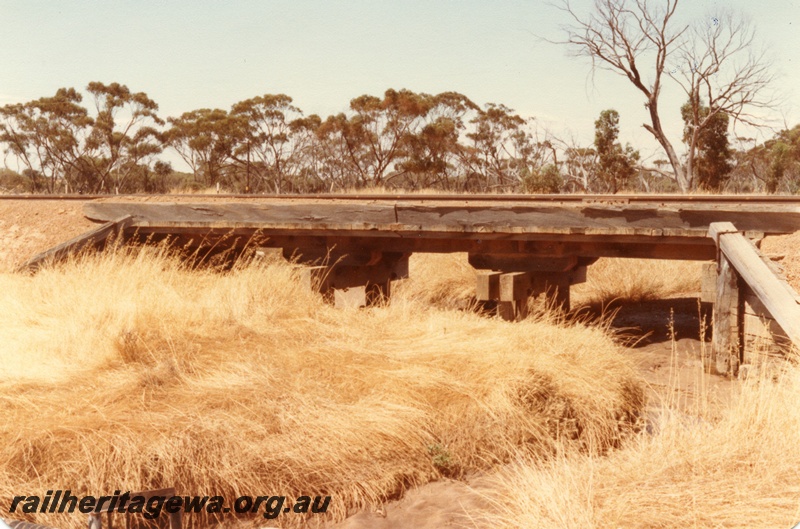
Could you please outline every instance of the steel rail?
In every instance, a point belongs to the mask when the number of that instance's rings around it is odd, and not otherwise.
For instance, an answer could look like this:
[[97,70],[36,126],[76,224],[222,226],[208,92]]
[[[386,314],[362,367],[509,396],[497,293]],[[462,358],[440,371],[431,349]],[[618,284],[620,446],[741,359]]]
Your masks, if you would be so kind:
[[0,200],[66,200],[89,201],[104,199],[123,199],[156,197],[171,198],[192,198],[200,202],[210,199],[291,200],[385,201],[478,202],[586,203],[609,204],[653,203],[717,203],[736,204],[759,203],[800,204],[800,195],[624,195],[578,194],[507,195],[495,194],[363,194],[346,194],[215,194],[211,195],[195,194],[160,194],[156,195],[138,194],[119,195],[107,194],[82,195],[76,194],[34,194],[16,195],[0,194]]

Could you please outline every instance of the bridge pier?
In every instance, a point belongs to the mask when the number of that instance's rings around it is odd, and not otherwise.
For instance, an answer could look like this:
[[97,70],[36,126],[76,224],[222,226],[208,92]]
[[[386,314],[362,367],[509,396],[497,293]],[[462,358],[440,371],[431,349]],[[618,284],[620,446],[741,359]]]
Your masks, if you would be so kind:
[[[408,254],[373,252],[368,255],[349,255],[330,259],[335,264],[327,265],[305,266],[301,271],[302,282],[313,290],[320,293],[338,308],[359,308],[373,305],[389,299],[392,281],[408,277]],[[284,255],[288,252],[284,248]]]
[[585,281],[587,265],[595,260],[575,257],[532,258],[528,256],[512,255],[469,255],[469,263],[479,269],[476,276],[476,298],[480,301],[496,301],[498,316],[508,321],[520,321],[528,315],[528,299],[543,294],[554,303],[558,309],[568,313],[570,309],[570,285]]

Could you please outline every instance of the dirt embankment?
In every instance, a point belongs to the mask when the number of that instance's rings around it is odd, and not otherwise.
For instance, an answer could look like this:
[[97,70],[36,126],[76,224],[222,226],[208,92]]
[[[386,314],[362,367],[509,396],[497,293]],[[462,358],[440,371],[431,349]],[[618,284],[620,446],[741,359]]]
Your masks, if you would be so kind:
[[778,262],[783,269],[784,274],[789,282],[796,291],[800,292],[800,232],[788,235],[767,237],[762,241],[761,248],[762,253],[772,258]]
[[97,225],[85,218],[82,213],[83,201],[35,200],[2,200],[0,204],[0,271],[11,269],[38,253],[81,234]]

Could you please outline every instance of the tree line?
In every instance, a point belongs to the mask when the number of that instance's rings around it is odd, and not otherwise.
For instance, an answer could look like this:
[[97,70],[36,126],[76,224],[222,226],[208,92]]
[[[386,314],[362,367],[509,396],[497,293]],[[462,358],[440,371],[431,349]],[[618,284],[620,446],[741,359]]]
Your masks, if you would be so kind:
[[[92,82],[86,88],[89,105],[75,88],[60,88],[55,95],[0,108],[0,137],[6,160],[14,159],[18,172],[6,168],[0,175],[0,185],[8,190],[41,193],[155,193],[220,186],[227,190],[244,193],[309,193],[342,191],[368,187],[456,191],[553,193],[564,192],[678,191],[678,181],[662,168],[669,161],[659,160],[645,167],[637,150],[618,141],[620,115],[614,110],[604,110],[595,122],[595,143],[585,147],[559,138],[501,104],[489,103],[481,107],[461,93],[449,92],[433,95],[389,88],[382,97],[363,95],[351,100],[348,112],[322,118],[304,114],[286,94],[267,94],[236,103],[229,109],[200,109],[161,119],[156,102],[142,92],[132,92],[125,84]],[[698,133],[693,105],[688,101],[680,111],[685,124],[684,143],[694,145],[693,165],[695,188],[744,191],[797,191],[800,169],[800,128],[784,131],[769,142],[743,150],[730,147],[727,113],[716,113]],[[184,160],[192,173],[179,173],[158,157],[170,148]],[[701,105],[700,120],[710,111]]]
[[[390,89],[381,97],[365,95],[352,99],[348,112],[322,118],[304,114],[287,94],[267,94],[236,103],[229,109],[200,109],[164,119],[158,116],[158,105],[143,92],[133,92],[124,84],[91,82],[86,89],[91,99],[87,109],[79,92],[73,88],[60,88],[55,95],[0,108],[0,138],[6,158],[14,158],[26,190],[33,192],[130,193],[167,191],[175,171],[158,157],[165,149],[173,149],[191,169],[191,176],[180,184],[197,188],[221,185],[230,190],[247,193],[325,192],[375,186],[415,189],[426,188],[465,191],[514,190],[535,187],[540,170],[555,161],[555,150],[537,138],[530,122],[503,105],[488,104],[482,109],[465,96],[454,91],[433,95]],[[557,191],[560,181],[546,183],[541,190]]]

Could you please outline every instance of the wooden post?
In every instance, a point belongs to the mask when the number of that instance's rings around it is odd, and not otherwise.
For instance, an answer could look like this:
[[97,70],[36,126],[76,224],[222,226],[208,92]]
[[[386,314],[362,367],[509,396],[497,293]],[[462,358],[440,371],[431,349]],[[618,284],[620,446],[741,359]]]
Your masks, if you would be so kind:
[[499,299],[500,295],[500,281],[501,272],[481,270],[477,272],[476,279],[476,299],[480,301],[495,301]]
[[533,290],[533,295],[538,296],[543,293],[549,302],[553,302],[555,307],[567,313],[570,308],[570,288],[572,275],[568,272],[551,272],[538,274],[534,277]]
[[720,254],[727,258],[732,266],[782,328],[788,337],[796,346],[800,346],[800,307],[798,303],[797,294],[788,284],[776,275],[752,243],[736,230],[731,222],[711,223],[708,236],[717,240]]
[[711,358],[706,360],[706,367],[713,367],[718,374],[725,375],[730,374],[734,376],[737,374],[740,356],[739,329],[739,313],[740,295],[737,275],[729,260],[721,253],[719,257],[716,286],[716,294],[713,312],[713,332],[711,354]]
[[519,321],[525,318],[528,313],[528,301],[531,285],[531,273],[527,272],[513,272],[509,273],[504,273],[499,276],[499,290],[498,315],[502,318],[508,321]]
[[333,267],[327,266],[305,266],[300,269],[300,280],[303,286],[313,291],[322,293],[323,295],[327,294],[331,287],[329,278]]
[[703,263],[701,267],[701,284],[700,301],[706,303],[714,303],[716,296],[717,271],[718,263],[716,262]]
[[[408,254],[383,254],[377,253],[377,262],[370,264],[345,265],[338,263],[328,266],[306,266],[301,269],[301,281],[314,291],[322,293],[326,300],[331,301],[338,307],[358,307],[371,306],[389,299],[392,280],[408,277]],[[353,259],[363,261],[364,256],[355,255]]]

